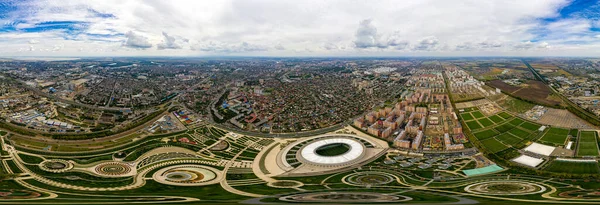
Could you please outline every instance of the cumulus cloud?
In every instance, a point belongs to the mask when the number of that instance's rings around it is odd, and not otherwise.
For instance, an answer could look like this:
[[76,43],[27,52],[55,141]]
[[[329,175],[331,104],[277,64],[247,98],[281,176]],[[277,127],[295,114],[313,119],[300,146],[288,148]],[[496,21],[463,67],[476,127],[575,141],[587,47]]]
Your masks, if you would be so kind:
[[131,31],[130,31],[125,34],[126,40],[122,45],[126,47],[134,48],[139,49],[144,49],[151,48],[152,46],[147,37],[137,34]]
[[378,38],[377,33],[377,28],[372,24],[372,20],[371,19],[367,19],[359,22],[359,26],[355,34],[356,39],[355,39],[354,43],[357,48],[365,48],[376,47],[377,45]]
[[[395,32],[390,35],[383,34],[379,34],[377,28],[373,24],[371,19],[367,19],[359,22],[359,26],[355,33],[355,39],[354,44],[356,48],[378,48],[383,49],[392,47],[393,48],[400,50],[407,48],[409,44],[408,41],[402,39],[399,32]],[[329,50],[333,49],[330,44],[328,47],[326,44],[325,49]]]
[[30,44],[35,44],[39,43],[39,41],[34,39],[32,39],[27,42]]
[[538,50],[542,49],[546,49],[551,48],[550,44],[546,42],[534,43],[536,42],[527,41],[526,42],[522,42],[517,44],[513,46],[513,49],[518,50],[531,50],[536,49]]
[[[164,39],[162,43],[157,44],[157,49],[161,50],[166,49],[180,49],[183,47],[176,42],[176,38],[173,36],[169,36],[166,32],[162,32]],[[187,39],[184,40],[184,41],[185,42]]]

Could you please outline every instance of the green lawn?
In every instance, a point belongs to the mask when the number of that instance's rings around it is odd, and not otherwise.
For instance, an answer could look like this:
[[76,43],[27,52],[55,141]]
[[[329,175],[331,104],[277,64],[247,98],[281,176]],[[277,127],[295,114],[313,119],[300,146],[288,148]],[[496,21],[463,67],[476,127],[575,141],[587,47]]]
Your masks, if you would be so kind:
[[496,140],[497,139],[502,142],[506,144],[512,145],[513,146],[522,141],[522,139],[514,136],[508,133],[503,133],[503,134],[496,136]]
[[521,127],[531,131],[535,131],[538,130],[541,126],[541,125],[528,122],[525,122],[519,126]]
[[507,119],[511,117],[511,115],[505,112],[502,112],[498,114],[499,116],[505,119]]
[[504,121],[504,119],[497,115],[492,115],[494,116],[490,116],[489,119],[493,121],[495,123],[499,123],[503,121]]
[[466,122],[466,123],[469,128],[470,129],[472,130],[482,128],[480,124],[476,121],[475,120],[473,121]]
[[598,168],[598,164],[594,162],[576,162],[562,161],[554,160],[543,170],[553,172],[559,173],[580,174],[596,174],[600,173],[600,169]]
[[477,139],[482,140],[493,137],[494,136],[498,134],[493,130],[491,129],[488,130],[485,130],[480,132],[474,133],[473,134]]
[[481,118],[483,119],[478,119],[478,120],[482,126],[483,125],[484,127],[488,127],[494,125],[494,123],[488,119],[486,118]]
[[481,118],[485,116],[479,111],[476,111],[471,113],[473,117],[477,118]]
[[469,113],[464,113],[460,114],[462,119],[465,121],[471,120],[474,119],[473,116]]
[[489,152],[494,153],[501,151],[507,148],[509,148],[497,140],[493,138],[491,138],[486,140],[481,141],[481,142],[483,145]]

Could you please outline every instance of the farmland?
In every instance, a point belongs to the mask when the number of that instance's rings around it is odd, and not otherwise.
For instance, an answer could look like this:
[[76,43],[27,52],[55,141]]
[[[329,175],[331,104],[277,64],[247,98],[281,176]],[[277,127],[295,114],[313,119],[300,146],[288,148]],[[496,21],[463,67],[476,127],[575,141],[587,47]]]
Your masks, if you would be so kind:
[[554,107],[560,106],[564,103],[559,98],[553,95],[549,87],[540,81],[534,80],[530,80],[524,83],[519,86],[510,85],[500,80],[488,81],[488,85],[500,89],[504,92],[516,98],[531,102],[538,104]]

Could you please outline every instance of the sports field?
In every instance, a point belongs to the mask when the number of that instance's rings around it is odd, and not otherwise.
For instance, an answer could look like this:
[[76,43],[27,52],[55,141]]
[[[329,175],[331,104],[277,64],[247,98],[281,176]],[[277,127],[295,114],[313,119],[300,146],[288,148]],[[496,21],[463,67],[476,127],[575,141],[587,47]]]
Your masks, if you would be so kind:
[[495,123],[499,123],[505,120],[506,119],[504,119],[501,117],[497,115],[492,115],[494,116],[490,116],[489,119]]
[[529,122],[525,122],[521,124],[520,127],[522,127],[526,129],[531,131],[535,131],[539,129],[541,126],[541,125]]
[[530,133],[525,131],[518,128],[516,128],[511,130],[508,132],[523,139],[530,138]]
[[553,172],[559,173],[582,174],[596,174],[600,173],[600,170],[598,166],[598,163],[594,162],[576,162],[566,161],[554,160],[543,170]]
[[580,133],[579,140],[579,144],[577,152],[578,157],[579,156],[598,156],[598,152],[597,139],[597,135],[595,131],[581,131]]
[[564,144],[570,132],[570,130],[561,128],[550,128],[544,135],[541,139],[541,141],[543,141],[555,144]]
[[469,129],[473,130],[482,128],[482,126],[475,120],[467,122],[466,123],[469,128]]
[[496,140],[497,139],[502,142],[509,145],[513,146],[522,141],[522,139],[508,133],[503,133],[503,134],[496,136]]
[[500,133],[508,132],[510,130],[516,127],[508,123],[505,124],[501,125],[494,128],[495,129]]
[[480,111],[476,111],[471,113],[473,117],[474,117],[478,119],[479,118],[483,118],[484,116]]
[[503,113],[499,113],[498,115],[503,118],[505,119],[509,119],[511,116],[511,115],[505,112],[501,112]]
[[501,151],[507,148],[509,148],[497,140],[493,138],[491,138],[486,140],[481,141],[481,142],[483,145],[489,152],[494,153]]
[[464,113],[460,114],[462,118],[464,121],[468,121],[474,119],[472,115],[469,113]]
[[476,138],[480,140],[484,140],[485,139],[490,138],[498,134],[494,130],[490,129],[489,130],[485,130],[480,132],[474,133],[473,133]]
[[519,125],[524,122],[524,121],[518,118],[514,118],[516,119],[511,120],[509,123],[516,126]]
[[494,123],[488,119],[486,118],[480,118],[482,119],[478,119],[479,123],[484,127],[488,127],[494,125]]

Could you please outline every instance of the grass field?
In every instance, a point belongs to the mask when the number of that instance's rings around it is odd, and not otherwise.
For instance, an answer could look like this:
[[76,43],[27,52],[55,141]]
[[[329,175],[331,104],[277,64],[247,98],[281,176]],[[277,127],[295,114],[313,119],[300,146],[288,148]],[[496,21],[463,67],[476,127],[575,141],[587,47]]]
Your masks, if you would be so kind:
[[485,116],[480,112],[480,111],[476,111],[471,113],[473,117],[478,118],[476,119],[481,118]]
[[509,148],[497,140],[493,138],[491,138],[486,140],[481,141],[481,142],[486,149],[487,150],[492,153],[495,153],[503,150],[507,148]]
[[503,133],[503,134],[496,136],[496,140],[497,139],[502,142],[509,145],[515,145],[520,142],[522,141],[522,139],[514,136],[508,133]]
[[497,115],[492,115],[494,116],[490,116],[489,119],[495,123],[499,123],[505,120],[506,119],[504,119],[501,117]]
[[591,162],[576,162],[562,161],[554,160],[543,170],[553,172],[559,173],[582,174],[599,174],[600,170],[597,163]]
[[561,135],[565,135],[565,136],[569,134],[569,129],[559,128],[550,128],[547,133],[552,134]]
[[555,144],[564,144],[570,132],[570,130],[561,128],[550,128],[548,131],[541,139],[543,141]]
[[494,123],[488,119],[486,118],[481,118],[483,119],[478,119],[478,120],[482,126],[487,127],[494,125]]
[[524,121],[518,118],[514,118],[516,119],[511,120],[509,123],[516,126],[519,125],[524,122]]
[[505,112],[502,112],[498,114],[499,116],[505,119],[509,119],[511,116],[511,115]]
[[491,129],[488,130],[485,130],[480,132],[474,133],[473,134],[477,139],[482,140],[493,137],[494,136],[498,134],[493,130]]
[[579,156],[598,156],[598,148],[596,138],[597,138],[596,133],[595,131],[581,131],[580,133],[579,144],[577,154]]
[[528,122],[525,122],[519,126],[521,127],[531,131],[535,131],[538,130],[541,126],[541,125]]
[[507,132],[512,129],[516,127],[515,126],[508,123],[501,125],[494,128],[500,133],[504,133]]
[[476,121],[475,120],[473,121],[466,122],[466,123],[470,130],[478,129],[482,128],[480,124]]
[[518,128],[516,128],[511,130],[508,132],[514,135],[523,139],[529,138],[527,137],[531,134],[530,133],[525,131]]
[[465,121],[471,120],[474,119],[473,116],[469,113],[464,113],[460,114],[462,119]]

